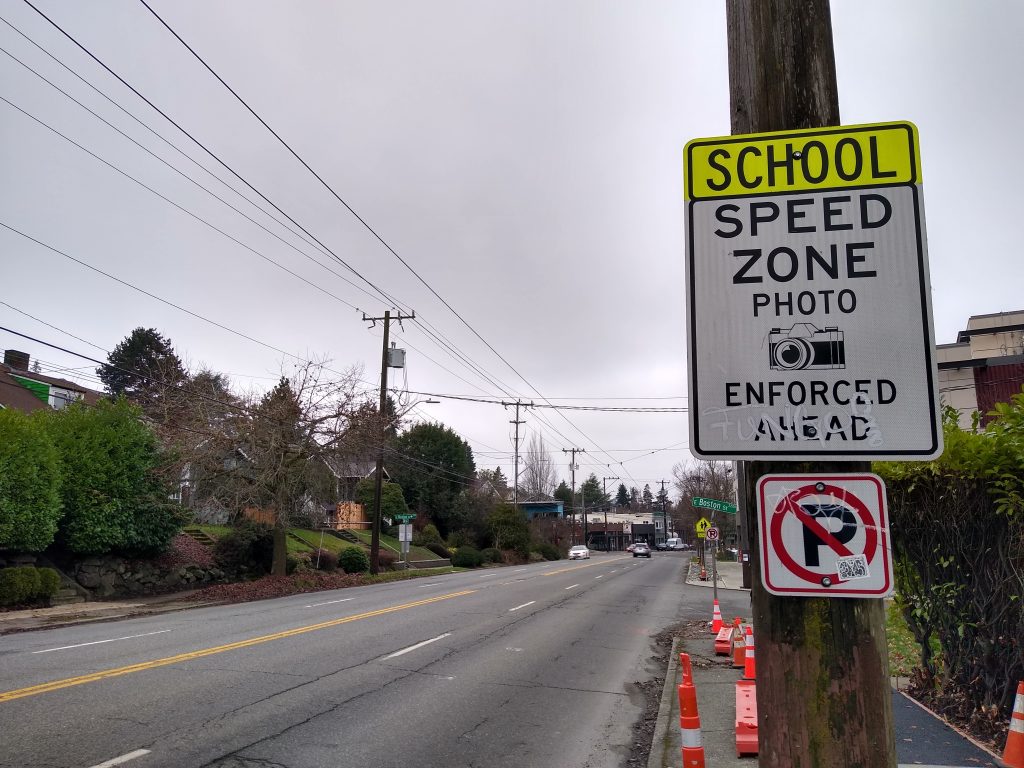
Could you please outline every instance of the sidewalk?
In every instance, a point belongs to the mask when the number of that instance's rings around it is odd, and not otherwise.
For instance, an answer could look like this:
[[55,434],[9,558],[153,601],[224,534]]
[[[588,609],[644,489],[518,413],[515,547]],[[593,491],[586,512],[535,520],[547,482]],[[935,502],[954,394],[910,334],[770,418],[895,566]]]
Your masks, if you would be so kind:
[[[716,562],[718,589],[742,590],[742,563],[729,561]],[[707,580],[703,581],[699,578],[700,566],[694,558],[690,562],[690,568],[686,580],[686,584],[711,588],[713,585],[711,568],[707,570]]]
[[219,603],[193,601],[188,599],[193,590],[163,595],[137,598],[130,601],[93,601],[57,606],[4,612],[0,612],[0,635],[85,623],[115,620],[131,616],[142,616],[184,610]]
[[[737,759],[735,749],[735,681],[740,678],[739,670],[732,668],[726,658],[714,655],[713,634],[696,630],[676,642],[671,655],[648,768],[678,768],[681,764],[681,749],[677,687],[682,682],[677,655],[683,651],[690,655],[698,702],[706,764],[714,768],[751,768],[759,764],[756,755]],[[893,689],[893,711],[897,758],[900,768],[933,768],[937,766],[964,768],[996,768],[995,758],[908,697]]]

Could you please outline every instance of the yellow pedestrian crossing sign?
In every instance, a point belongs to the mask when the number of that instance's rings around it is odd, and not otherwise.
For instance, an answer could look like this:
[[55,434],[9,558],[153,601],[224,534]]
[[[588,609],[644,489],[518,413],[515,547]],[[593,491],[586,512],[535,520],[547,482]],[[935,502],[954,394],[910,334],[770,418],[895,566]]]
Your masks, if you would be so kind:
[[696,534],[698,539],[704,539],[706,532],[711,526],[711,522],[706,518],[702,517],[695,525]]

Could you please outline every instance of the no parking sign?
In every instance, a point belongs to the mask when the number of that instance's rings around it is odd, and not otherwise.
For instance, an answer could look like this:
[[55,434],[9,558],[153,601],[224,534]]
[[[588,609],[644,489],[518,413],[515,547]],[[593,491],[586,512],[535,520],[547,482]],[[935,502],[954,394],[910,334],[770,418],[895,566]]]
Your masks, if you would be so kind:
[[757,489],[758,516],[760,535],[762,583],[769,593],[782,596],[824,596],[877,598],[890,595],[893,590],[892,560],[889,541],[885,489],[881,479],[873,474],[812,474],[808,475],[766,475],[759,479]]

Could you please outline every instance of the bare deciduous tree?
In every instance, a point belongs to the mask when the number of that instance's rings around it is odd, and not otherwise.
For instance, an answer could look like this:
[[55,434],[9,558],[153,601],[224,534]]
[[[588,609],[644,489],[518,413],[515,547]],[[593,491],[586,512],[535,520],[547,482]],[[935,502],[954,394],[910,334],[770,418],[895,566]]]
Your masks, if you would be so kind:
[[190,458],[191,471],[204,498],[237,513],[249,507],[274,513],[274,552],[272,573],[285,574],[287,530],[297,515],[310,510],[318,513],[323,502],[333,496],[333,484],[325,460],[336,450],[354,411],[357,372],[352,371],[338,380],[327,380],[322,363],[307,363],[294,371],[290,377],[283,376],[275,387],[267,393],[254,393],[238,398],[239,404],[219,415],[219,420],[206,426],[206,437],[193,448]]
[[555,488],[557,479],[555,465],[550,453],[541,434],[533,432],[523,457],[524,461],[524,468],[520,485],[520,492],[526,496],[551,495]]
[[[679,503],[674,505],[671,513],[675,529],[692,538],[695,524],[706,511],[692,507],[691,499],[695,497],[709,498],[733,503],[735,499],[735,473],[730,462],[712,461],[697,461],[691,465],[677,463],[673,468],[673,483],[680,497]],[[715,522],[723,529],[723,533],[727,534],[735,531],[734,515],[718,514]]]

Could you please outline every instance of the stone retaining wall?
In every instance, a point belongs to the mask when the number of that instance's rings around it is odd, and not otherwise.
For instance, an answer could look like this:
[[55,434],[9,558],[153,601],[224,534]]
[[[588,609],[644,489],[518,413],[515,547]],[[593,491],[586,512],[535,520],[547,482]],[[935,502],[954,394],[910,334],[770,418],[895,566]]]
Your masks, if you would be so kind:
[[226,575],[223,570],[215,567],[205,568],[194,564],[163,568],[148,561],[138,561],[112,556],[85,558],[70,568],[70,575],[82,586],[89,590],[96,597],[149,594],[182,590],[224,580]]

